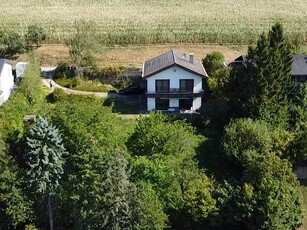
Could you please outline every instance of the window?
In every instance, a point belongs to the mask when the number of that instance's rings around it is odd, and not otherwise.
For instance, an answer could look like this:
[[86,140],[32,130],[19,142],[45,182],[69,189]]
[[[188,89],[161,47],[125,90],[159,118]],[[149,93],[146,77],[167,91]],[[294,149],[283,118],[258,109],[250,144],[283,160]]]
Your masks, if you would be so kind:
[[305,76],[297,76],[297,81],[300,82],[305,82],[306,80]]
[[185,110],[191,110],[191,109],[193,105],[193,100],[192,98],[190,99],[179,99],[179,108]]
[[194,80],[192,79],[186,80],[188,79],[184,79],[180,80],[180,91],[184,91],[193,92],[194,84]]
[[169,99],[166,99],[156,98],[156,110],[168,110],[169,108]]
[[168,92],[170,88],[169,87],[169,82],[171,81],[167,80],[156,80],[156,92]]

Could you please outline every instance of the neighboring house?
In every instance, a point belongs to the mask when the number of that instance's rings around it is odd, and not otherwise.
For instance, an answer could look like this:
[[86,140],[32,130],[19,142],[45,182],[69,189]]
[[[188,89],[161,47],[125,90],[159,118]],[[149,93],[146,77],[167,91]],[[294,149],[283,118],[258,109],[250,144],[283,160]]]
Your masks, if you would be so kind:
[[172,50],[167,52],[149,60],[144,63],[142,76],[147,82],[147,89],[146,93],[147,99],[147,111],[158,110],[178,111],[181,110],[195,111],[201,107],[201,98],[203,94],[202,83],[203,80],[208,78],[206,71],[200,62],[194,59],[194,54],[187,54]]
[[25,71],[29,63],[27,62],[18,62],[16,65],[16,77],[18,80],[22,78],[23,78]]
[[307,55],[306,55],[300,54],[302,55],[294,55],[293,58],[292,66],[291,71],[292,78],[294,82],[295,86],[296,85],[307,82]]
[[[307,82],[307,55],[301,54],[299,55],[293,55],[293,59],[291,69],[292,80],[293,80],[295,86],[297,86],[299,84]],[[241,55],[228,65],[228,66],[232,68],[239,69],[247,68],[247,64],[248,60],[246,56],[245,55]]]
[[12,64],[9,60],[5,59],[0,59],[0,105],[1,105],[6,101],[7,101],[13,89],[14,83],[14,78],[12,70]]

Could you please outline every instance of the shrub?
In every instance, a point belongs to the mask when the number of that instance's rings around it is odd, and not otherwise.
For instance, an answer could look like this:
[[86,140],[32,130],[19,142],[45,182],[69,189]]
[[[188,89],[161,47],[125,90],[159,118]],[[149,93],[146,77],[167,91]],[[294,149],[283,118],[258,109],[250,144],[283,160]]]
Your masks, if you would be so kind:
[[67,100],[68,96],[62,89],[56,88],[52,93],[47,96],[47,100],[52,103],[59,101],[63,101]]
[[3,138],[3,140],[6,140],[11,135],[17,132],[18,133],[22,132],[23,128],[23,124],[24,118],[29,107],[29,106],[28,102],[26,98],[22,93],[18,92],[15,92],[5,104],[1,106],[0,115],[0,133]]
[[73,70],[71,70],[67,67],[69,67],[67,63],[63,62],[59,62],[57,67],[55,71],[55,75],[54,77],[55,79],[62,78],[70,78],[75,76],[75,71]]

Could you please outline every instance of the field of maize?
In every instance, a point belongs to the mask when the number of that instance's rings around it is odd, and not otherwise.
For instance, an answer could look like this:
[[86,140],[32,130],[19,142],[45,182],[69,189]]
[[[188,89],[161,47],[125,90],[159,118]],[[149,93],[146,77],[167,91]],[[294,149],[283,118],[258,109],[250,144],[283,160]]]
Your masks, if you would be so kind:
[[259,34],[269,29],[273,23],[278,21],[283,23],[286,33],[293,39],[305,40],[307,33],[307,0],[301,0],[197,0],[107,0],[4,0],[0,0],[0,29],[9,30],[15,30],[21,33],[25,31],[28,25],[37,24],[43,27],[47,32],[50,43],[60,43],[74,32],[74,22],[78,20],[93,21],[97,26],[97,35],[102,44],[141,44],[174,43],[193,43],[248,44],[254,42]]

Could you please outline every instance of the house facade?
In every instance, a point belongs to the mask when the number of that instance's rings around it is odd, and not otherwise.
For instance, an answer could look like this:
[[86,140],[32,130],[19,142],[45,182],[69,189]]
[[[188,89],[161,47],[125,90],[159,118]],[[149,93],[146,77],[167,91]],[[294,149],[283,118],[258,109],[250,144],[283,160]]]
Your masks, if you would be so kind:
[[164,111],[195,111],[201,107],[201,100],[203,93],[202,85],[203,79],[207,79],[207,74],[201,63],[194,59],[194,54],[187,54],[172,50],[167,52],[145,62],[143,68],[143,79],[146,79],[147,87],[146,91],[147,105],[147,111],[159,110]]
[[4,59],[0,59],[0,105],[1,105],[6,101],[7,101],[13,89],[14,85],[14,77],[12,71],[12,65],[9,60]]

